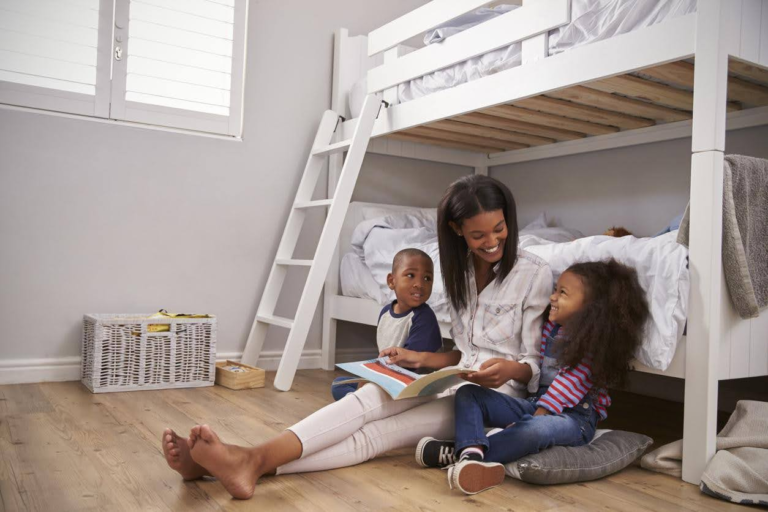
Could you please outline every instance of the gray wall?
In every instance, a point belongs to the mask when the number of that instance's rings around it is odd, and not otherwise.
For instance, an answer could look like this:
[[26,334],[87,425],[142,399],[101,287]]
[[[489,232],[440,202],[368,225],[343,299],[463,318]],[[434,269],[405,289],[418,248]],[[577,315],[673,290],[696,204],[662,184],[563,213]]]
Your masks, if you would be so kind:
[[[251,0],[243,141],[237,142],[25,112],[0,109],[0,323],[0,360],[78,356],[83,312],[149,312],[162,308],[182,312],[210,312],[219,316],[219,352],[241,352],[322,111],[330,106],[333,30],[346,26],[352,34],[365,33],[421,5],[427,0],[328,0],[321,2],[290,0]],[[397,202],[385,192],[396,189],[397,178],[417,173],[428,191],[423,200],[433,201],[433,181],[451,180],[437,173],[438,166],[416,163],[404,165],[395,160],[380,157],[367,159],[363,178],[382,184],[377,200]],[[279,350],[283,337],[271,333],[264,350]],[[307,348],[319,348],[319,330],[314,326]],[[300,294],[300,285],[292,278],[288,298]],[[316,218],[308,231],[316,231]]]
[[[159,308],[214,313],[219,317],[219,352],[241,352],[321,113],[331,102],[332,30],[344,26],[354,34],[364,33],[426,2],[422,0],[328,0],[318,4],[291,0],[251,0],[243,142],[237,142],[18,111],[0,110],[0,360],[78,357],[82,314],[88,312],[150,312]],[[640,234],[650,234],[685,206],[689,176],[687,139],[645,146],[516,165],[491,173],[512,187],[518,200],[522,224],[543,210],[588,234],[600,232],[611,224],[622,224]],[[470,169],[368,154],[354,200],[433,206],[448,183]],[[758,148],[768,135],[767,128],[746,130],[729,137],[729,150],[737,152]],[[363,347],[373,343],[373,329],[344,325],[340,327],[339,347]],[[277,313],[287,314],[301,291],[301,275],[291,277]],[[320,219],[310,219],[308,241],[299,248],[298,258],[311,252]],[[283,332],[271,332],[264,350],[279,351],[284,341]],[[319,322],[315,321],[306,348],[320,348]]]
[[[684,211],[689,197],[691,139],[687,138],[657,143],[491,168],[491,175],[507,184],[513,192],[517,203],[521,228],[542,212],[558,224],[578,229],[587,235],[601,234],[613,225],[624,226],[638,236],[651,236],[667,225],[670,220]],[[768,158],[768,126],[727,132],[726,152]]]

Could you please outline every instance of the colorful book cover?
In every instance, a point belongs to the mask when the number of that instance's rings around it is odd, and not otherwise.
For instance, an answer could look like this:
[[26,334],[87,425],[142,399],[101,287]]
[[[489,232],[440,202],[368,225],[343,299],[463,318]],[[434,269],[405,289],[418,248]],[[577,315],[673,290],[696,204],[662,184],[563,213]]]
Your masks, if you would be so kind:
[[453,386],[466,382],[458,376],[468,370],[452,367],[445,368],[429,374],[420,375],[399,366],[387,363],[388,356],[365,361],[337,364],[339,368],[360,378],[343,381],[347,383],[354,382],[369,381],[379,386],[395,400],[420,396],[425,396],[437,394]]

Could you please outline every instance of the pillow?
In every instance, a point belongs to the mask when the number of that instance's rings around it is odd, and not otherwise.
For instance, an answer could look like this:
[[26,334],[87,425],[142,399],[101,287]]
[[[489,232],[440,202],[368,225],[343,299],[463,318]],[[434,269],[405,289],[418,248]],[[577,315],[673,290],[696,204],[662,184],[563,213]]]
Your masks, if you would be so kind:
[[556,484],[586,481],[598,479],[619,471],[638,459],[653,441],[649,436],[629,432],[598,430],[592,442],[584,446],[574,447],[557,446],[532,455],[527,456],[506,465],[506,475],[532,484]]
[[690,277],[688,266],[688,249],[677,243],[677,231],[653,238],[593,236],[579,239],[571,242],[555,244],[521,238],[521,247],[546,261],[549,265],[555,279],[571,265],[578,262],[601,261],[611,258],[636,269],[639,281],[646,294],[651,316],[647,323],[642,345],[637,349],[635,356],[641,364],[663,371],[668,368],[675,354],[678,341],[682,336],[687,317]]

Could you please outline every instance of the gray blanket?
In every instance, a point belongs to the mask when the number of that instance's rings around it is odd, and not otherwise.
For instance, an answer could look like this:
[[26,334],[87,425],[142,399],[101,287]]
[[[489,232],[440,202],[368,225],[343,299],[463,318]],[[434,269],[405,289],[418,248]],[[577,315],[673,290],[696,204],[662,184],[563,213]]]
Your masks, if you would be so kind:
[[[768,306],[768,160],[736,155],[725,156],[724,172],[722,256],[726,282],[735,308],[742,318],[750,318],[757,317],[761,309]],[[679,231],[678,242],[687,246],[689,231],[689,209],[687,208]]]
[[[701,488],[703,492],[725,500],[743,504],[756,504],[768,506],[768,403],[764,402],[743,400],[739,401],[727,424],[717,436],[717,452],[706,468],[702,477]],[[640,462],[643,468],[681,477],[682,441],[676,441],[660,448],[644,456]]]

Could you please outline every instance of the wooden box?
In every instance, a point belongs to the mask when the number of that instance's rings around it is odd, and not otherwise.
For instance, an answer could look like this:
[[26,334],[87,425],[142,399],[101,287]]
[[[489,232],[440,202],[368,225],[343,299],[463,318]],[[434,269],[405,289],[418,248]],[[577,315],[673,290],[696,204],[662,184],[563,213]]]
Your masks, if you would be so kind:
[[[233,390],[257,388],[265,386],[265,370],[230,360],[220,362],[216,363],[215,383]],[[243,371],[233,370],[229,367],[235,367]]]

